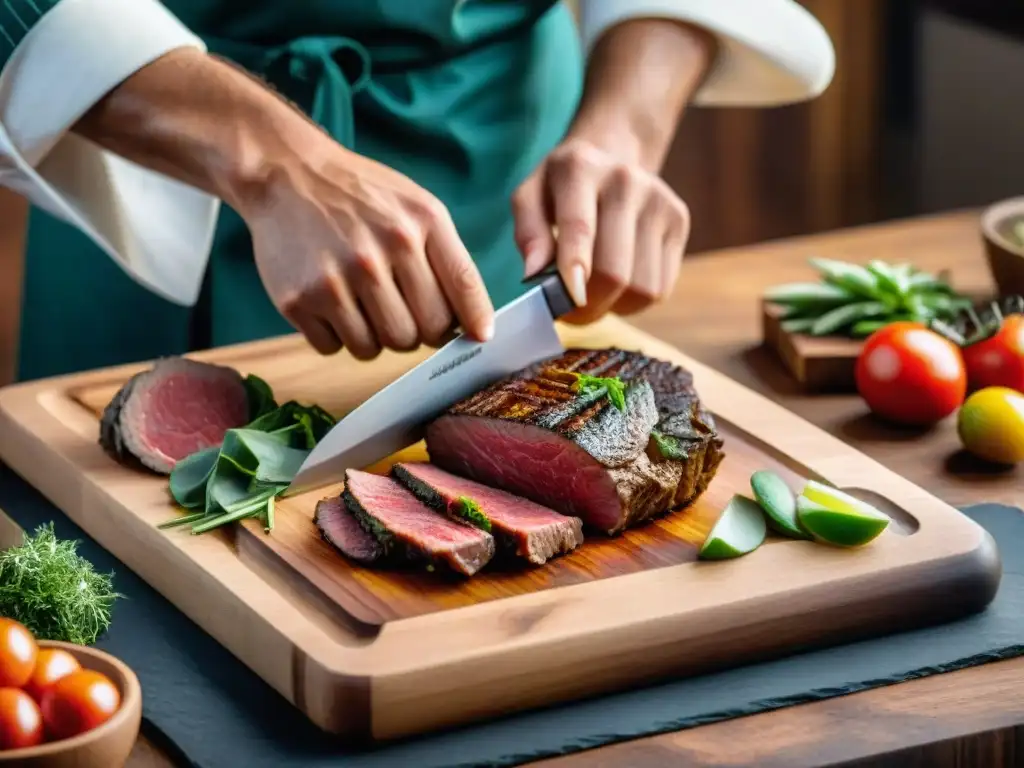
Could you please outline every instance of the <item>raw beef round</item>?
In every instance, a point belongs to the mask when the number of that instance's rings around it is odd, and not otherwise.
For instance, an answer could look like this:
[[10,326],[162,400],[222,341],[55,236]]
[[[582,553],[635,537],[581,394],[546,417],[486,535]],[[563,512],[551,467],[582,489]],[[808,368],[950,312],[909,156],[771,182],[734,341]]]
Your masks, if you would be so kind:
[[[689,371],[635,352],[575,349],[499,382],[456,404],[426,428],[426,443],[431,462],[456,474],[522,496],[556,511],[581,518],[587,526],[612,534],[690,502],[702,493],[715,474],[724,453],[711,416],[701,407]],[[603,389],[585,394],[573,390],[568,373],[610,378],[617,377],[626,384],[624,409],[618,410]]]
[[538,565],[557,555],[572,551],[583,542],[582,521],[578,518],[564,516],[528,500],[454,475],[429,463],[401,463],[394,466],[393,475],[427,505],[443,513],[464,519],[479,526],[482,521],[466,518],[465,499],[476,505],[476,512],[488,525],[499,547]]
[[178,357],[159,360],[153,368],[133,376],[119,391],[105,409],[101,419],[100,444],[114,459],[132,466],[141,466],[162,474],[169,474],[177,461],[201,449],[220,444],[227,430],[246,425],[249,415],[248,395],[242,378],[234,369]]
[[345,474],[345,488],[342,495],[346,508],[366,531],[372,534],[382,547],[384,556],[425,562],[430,566],[443,565],[460,574],[472,576],[491,560],[495,552],[495,542],[491,535],[475,527],[446,518],[430,509],[392,478],[355,470],[347,470]]

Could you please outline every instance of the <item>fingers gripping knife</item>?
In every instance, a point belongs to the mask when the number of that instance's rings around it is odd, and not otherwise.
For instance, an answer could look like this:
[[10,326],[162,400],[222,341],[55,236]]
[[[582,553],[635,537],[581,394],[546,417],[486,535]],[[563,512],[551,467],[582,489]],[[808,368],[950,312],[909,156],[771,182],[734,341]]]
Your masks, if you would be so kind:
[[530,290],[496,312],[494,336],[487,342],[477,342],[460,334],[426,360],[386,387],[340,420],[318,444],[303,463],[287,491],[289,495],[314,489],[341,480],[346,469],[361,469],[420,440],[426,425],[453,404],[499,379],[542,360],[564,352],[553,322],[576,308],[557,272],[546,272],[533,281]]

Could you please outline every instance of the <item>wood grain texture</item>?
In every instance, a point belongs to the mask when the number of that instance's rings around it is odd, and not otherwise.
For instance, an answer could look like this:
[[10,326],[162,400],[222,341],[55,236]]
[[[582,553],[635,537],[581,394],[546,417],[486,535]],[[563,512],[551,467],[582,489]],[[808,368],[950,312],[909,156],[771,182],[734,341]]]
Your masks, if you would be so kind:
[[[196,536],[155,529],[171,512],[165,480],[118,466],[98,448],[96,409],[81,406],[101,390],[109,393],[138,367],[130,366],[17,385],[0,392],[0,456],[102,544],[322,727],[350,738],[389,739],[654,681],[669,675],[693,674],[814,645],[889,631],[981,608],[995,592],[992,540],[976,525],[929,494],[772,403],[615,318],[584,328],[560,328],[567,346],[630,348],[690,368],[702,399],[718,420],[766,455],[772,453],[801,475],[874,492],[908,523],[912,536],[889,530],[869,546],[852,552],[796,541],[775,543],[739,560],[715,564],[687,562],[511,596],[389,622],[372,639],[355,634],[309,595],[307,587],[240,557],[233,529]],[[320,358],[296,336],[209,351],[196,356],[263,376],[280,395],[318,403],[342,415],[429,353],[383,355],[372,364],[356,365],[343,355]],[[319,495],[313,493],[291,513],[307,520]]]
[[787,332],[782,326],[783,308],[778,305],[764,302],[762,308],[762,335],[766,347],[772,351],[797,383],[808,393],[833,392],[856,392],[854,372],[863,341],[840,337],[818,337]]

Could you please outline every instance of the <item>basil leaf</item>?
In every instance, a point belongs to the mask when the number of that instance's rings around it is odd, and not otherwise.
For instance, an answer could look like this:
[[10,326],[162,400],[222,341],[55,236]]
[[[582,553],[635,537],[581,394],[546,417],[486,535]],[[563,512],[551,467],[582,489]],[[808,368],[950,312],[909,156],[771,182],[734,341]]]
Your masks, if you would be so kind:
[[172,470],[169,480],[169,488],[172,496],[179,505],[188,509],[200,508],[205,505],[207,482],[214,470],[220,450],[217,445],[197,452],[177,462]]

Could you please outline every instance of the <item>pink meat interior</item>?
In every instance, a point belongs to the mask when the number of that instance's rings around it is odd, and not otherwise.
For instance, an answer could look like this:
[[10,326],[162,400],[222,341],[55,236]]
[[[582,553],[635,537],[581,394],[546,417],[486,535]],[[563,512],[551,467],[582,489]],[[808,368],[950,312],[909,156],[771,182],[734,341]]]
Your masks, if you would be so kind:
[[509,524],[520,530],[545,526],[566,521],[563,516],[530,500],[509,493],[453,474],[429,463],[409,463],[400,465],[414,477],[434,489],[445,501],[450,503],[463,496],[471,499],[479,504],[484,514],[493,521]]
[[244,426],[248,419],[248,403],[242,383],[234,377],[197,375],[193,370],[159,377],[146,390],[147,409],[140,433],[143,441],[152,449],[175,461],[179,460],[199,450],[220,443],[228,429]]
[[481,417],[446,415],[436,420],[427,429],[427,445],[431,461],[452,472],[529,499],[560,513],[581,518],[585,523],[602,530],[615,529],[623,512],[615,484],[607,469],[571,440],[539,427],[520,423]]
[[360,526],[353,515],[346,508],[341,497],[321,500],[316,506],[316,524],[328,539],[343,552],[351,557],[361,560],[372,560],[378,555],[380,549],[376,540]]
[[487,538],[483,532],[469,526],[453,522],[428,508],[397,482],[388,477],[351,470],[347,474],[347,486],[349,491],[366,510],[389,530],[401,538],[427,543],[434,550],[438,544],[453,546],[478,543]]

